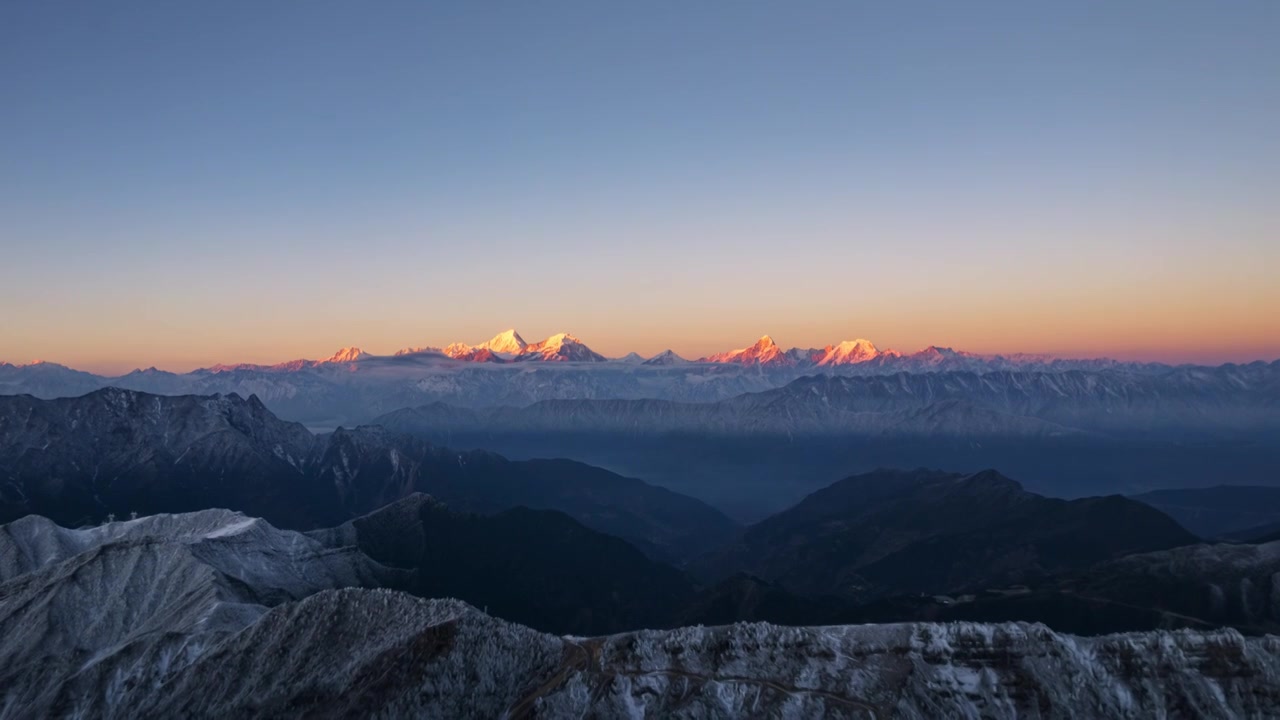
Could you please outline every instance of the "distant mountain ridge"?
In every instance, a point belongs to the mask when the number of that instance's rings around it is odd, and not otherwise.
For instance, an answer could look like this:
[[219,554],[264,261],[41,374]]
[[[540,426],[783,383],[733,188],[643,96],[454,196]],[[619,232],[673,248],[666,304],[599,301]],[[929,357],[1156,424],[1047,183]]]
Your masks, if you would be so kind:
[[396,430],[434,436],[444,433],[657,433],[870,435],[877,436],[1063,437],[1087,433],[1248,432],[1280,428],[1280,362],[1208,369],[1181,369],[1155,374],[1084,371],[1002,371],[850,376],[805,376],[780,387],[708,403],[692,403],[655,399],[548,399],[522,407],[462,408],[436,403],[394,411],[373,421]]
[[689,361],[668,350],[646,359],[630,356],[609,360],[572,335],[563,332],[538,342],[528,343],[513,329],[475,346],[457,342],[445,347],[407,347],[391,355],[373,355],[358,348],[345,348],[322,360],[295,360],[272,365],[224,363],[182,374],[147,368],[112,377],[78,371],[53,363],[14,365],[0,363],[0,394],[29,394],[44,398],[69,397],[110,386],[159,394],[222,394],[257,395],[275,414],[319,428],[361,424],[393,410],[435,402],[471,407],[524,406],[544,400],[629,400],[652,399],[696,403],[715,402],[746,393],[764,392],[811,375],[852,378],[959,373],[1096,373],[1117,378],[1201,373],[1207,376],[1231,368],[1249,368],[1266,363],[1213,368],[1173,367],[1157,363],[1130,363],[1107,360],[1068,360],[1029,355],[985,356],[935,347],[908,354],[879,349],[868,340],[856,339],[821,348],[784,350],[767,336],[751,347]]
[[[894,366],[894,370],[923,371],[930,368],[971,369],[987,364],[996,367],[1062,367],[1099,369],[1109,367],[1170,367],[1159,363],[1120,362],[1108,359],[1069,359],[1040,354],[979,354],[932,346],[914,353],[878,349],[872,341],[861,338],[843,341],[820,348],[781,348],[768,334],[751,346],[712,354],[693,361],[697,363],[806,368],[866,364]],[[442,346],[408,346],[384,358],[420,354],[440,355],[461,361],[482,362],[495,358],[499,361],[603,362],[611,360],[593,351],[575,336],[563,332],[534,343],[526,342],[515,329],[508,329],[477,345],[456,342]],[[329,364],[345,364],[379,357],[355,347],[344,347],[328,358],[317,360],[298,359],[271,364],[240,363],[216,364],[201,369],[214,372],[253,369],[287,372]],[[19,369],[45,365],[60,367],[55,363],[37,360],[26,364],[0,363],[0,369]],[[657,364],[669,357],[683,360],[670,349],[643,360]]]

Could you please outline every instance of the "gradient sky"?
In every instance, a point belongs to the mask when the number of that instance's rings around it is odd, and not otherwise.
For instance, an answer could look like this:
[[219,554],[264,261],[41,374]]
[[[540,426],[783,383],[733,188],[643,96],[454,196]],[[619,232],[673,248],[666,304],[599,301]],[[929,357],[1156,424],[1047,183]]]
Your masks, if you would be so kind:
[[746,345],[767,331],[782,345],[817,346],[857,336],[906,351],[936,343],[979,352],[1019,351],[1209,362],[1280,357],[1280,2],[786,3],[50,2],[0,3],[0,360],[46,359],[98,371],[321,357],[352,343],[379,354],[408,345],[476,342],[513,325],[529,340],[568,330],[607,355],[673,349],[690,356]]

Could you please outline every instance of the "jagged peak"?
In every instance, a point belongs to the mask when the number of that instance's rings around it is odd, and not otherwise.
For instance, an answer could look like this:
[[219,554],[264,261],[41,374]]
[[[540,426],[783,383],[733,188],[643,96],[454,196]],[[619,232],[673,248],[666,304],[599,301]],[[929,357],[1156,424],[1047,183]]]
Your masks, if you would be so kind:
[[441,353],[445,351],[441,348],[432,346],[411,346],[400,349],[394,353],[395,357],[424,353]]
[[514,359],[522,361],[531,360],[577,361],[599,362],[608,360],[592,350],[576,337],[569,333],[562,332],[551,336],[541,341],[527,345]]
[[541,341],[527,345],[524,349],[531,352],[537,352],[558,349],[566,345],[584,345],[581,341],[570,333],[561,332],[553,335]]
[[368,353],[363,352],[360,348],[353,346],[341,348],[329,358],[319,361],[320,364],[341,364],[355,362],[370,357]]
[[764,335],[749,347],[716,354],[702,358],[698,362],[725,363],[732,363],[752,365],[790,365],[796,362],[792,357],[784,353],[781,349],[769,335]]

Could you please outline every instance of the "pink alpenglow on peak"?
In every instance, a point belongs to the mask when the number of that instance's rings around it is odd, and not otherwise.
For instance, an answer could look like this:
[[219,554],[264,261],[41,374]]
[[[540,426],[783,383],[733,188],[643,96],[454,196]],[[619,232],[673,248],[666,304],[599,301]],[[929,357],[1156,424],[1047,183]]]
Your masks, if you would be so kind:
[[880,356],[880,352],[871,341],[859,338],[851,341],[844,341],[835,345],[830,345],[823,349],[816,363],[820,366],[845,365],[866,362]]
[[442,351],[445,356],[456,359],[461,359],[473,352],[475,348],[468,344],[456,342],[445,346]]
[[699,359],[698,362],[711,363],[729,363],[747,365],[793,365],[797,361],[781,349],[770,336],[764,335],[751,347],[716,354]]
[[539,342],[527,345],[515,359],[521,361],[576,362],[604,362],[608,359],[593,351],[578,339],[567,333],[559,333]]
[[458,360],[469,362],[492,362],[501,363],[507,361],[507,357],[494,352],[486,348],[480,347],[471,347],[464,349],[455,349],[453,353],[449,357]]
[[539,361],[566,362],[602,362],[608,359],[593,351],[575,337],[567,333],[559,333],[537,343],[528,343],[513,329],[509,329],[474,347],[464,343],[454,343],[447,346],[442,351],[446,356],[458,360],[473,362]]
[[371,357],[371,355],[364,352],[358,347],[347,347],[339,350],[333,355],[325,360],[321,360],[318,364],[343,364],[355,362]]

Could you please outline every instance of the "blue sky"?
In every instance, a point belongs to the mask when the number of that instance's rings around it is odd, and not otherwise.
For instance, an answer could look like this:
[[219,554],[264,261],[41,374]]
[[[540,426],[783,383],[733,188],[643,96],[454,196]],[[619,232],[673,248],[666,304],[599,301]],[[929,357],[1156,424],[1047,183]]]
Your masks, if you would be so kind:
[[691,356],[748,343],[766,331],[785,345],[819,345],[859,336],[908,351],[934,342],[979,351],[1029,351],[1213,361],[1280,356],[1280,219],[1280,4],[1274,2],[986,3],[80,3],[40,2],[0,6],[0,360],[44,358],[102,370],[315,357],[352,343],[380,353],[405,346],[478,340],[513,325],[530,339],[565,329],[611,355],[672,347]]

